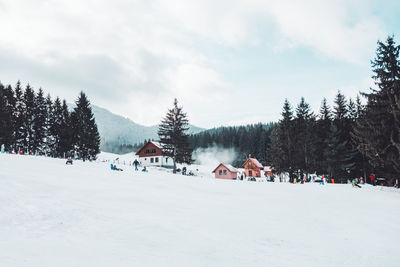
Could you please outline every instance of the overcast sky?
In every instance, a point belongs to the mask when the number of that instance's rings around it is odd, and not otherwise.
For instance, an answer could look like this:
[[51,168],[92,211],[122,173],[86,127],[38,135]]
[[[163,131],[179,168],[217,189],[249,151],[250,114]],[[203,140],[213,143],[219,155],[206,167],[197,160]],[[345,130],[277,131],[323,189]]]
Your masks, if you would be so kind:
[[388,34],[394,34],[396,42],[400,43],[400,1],[348,0],[329,1],[209,0],[194,1],[174,0],[165,1],[153,0],[140,1],[130,0],[34,0],[0,0],[0,81],[4,84],[14,84],[19,80],[25,85],[28,81],[35,88],[41,87],[53,96],[59,96],[73,102],[81,89],[87,93],[92,103],[129,118],[142,125],[152,125],[158,123],[176,97],[187,113],[191,123],[203,127],[274,121],[279,119],[284,99],[288,98],[294,107],[303,95],[316,111],[323,97],[327,97],[330,104],[339,88],[347,97],[355,97],[358,91],[367,91],[372,84],[370,61],[374,56],[377,39],[384,40]]

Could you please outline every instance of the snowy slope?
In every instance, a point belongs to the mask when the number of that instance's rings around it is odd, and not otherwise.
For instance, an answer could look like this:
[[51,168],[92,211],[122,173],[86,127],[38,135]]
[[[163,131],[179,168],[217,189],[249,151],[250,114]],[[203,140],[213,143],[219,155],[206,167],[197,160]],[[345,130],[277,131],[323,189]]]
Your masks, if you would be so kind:
[[396,190],[388,191],[366,186],[361,189],[355,189],[347,185],[333,185],[321,186],[317,184],[300,185],[217,180],[207,177],[200,178],[175,175],[155,169],[150,169],[149,173],[135,172],[128,165],[123,172],[110,171],[107,162],[75,162],[73,166],[66,166],[64,160],[28,156],[0,155],[0,266],[265,266],[400,266],[400,260],[398,256],[400,225],[400,193]]

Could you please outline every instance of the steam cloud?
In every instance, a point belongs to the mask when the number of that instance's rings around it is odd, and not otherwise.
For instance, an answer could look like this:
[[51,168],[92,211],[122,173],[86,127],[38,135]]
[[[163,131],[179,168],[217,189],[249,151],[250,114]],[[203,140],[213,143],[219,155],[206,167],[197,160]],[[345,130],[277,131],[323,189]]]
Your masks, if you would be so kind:
[[199,148],[195,150],[192,154],[196,164],[209,167],[211,168],[215,168],[219,163],[226,163],[230,164],[235,160],[237,152],[232,148],[226,149],[228,148],[223,148],[216,146],[212,146],[214,147],[204,148]]

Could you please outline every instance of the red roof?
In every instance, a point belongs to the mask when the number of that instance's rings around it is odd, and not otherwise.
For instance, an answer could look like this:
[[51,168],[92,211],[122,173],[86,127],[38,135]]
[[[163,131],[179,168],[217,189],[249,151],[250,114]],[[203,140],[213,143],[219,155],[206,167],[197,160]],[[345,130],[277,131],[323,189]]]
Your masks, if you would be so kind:
[[253,158],[249,158],[245,163],[246,164],[248,160],[252,161],[253,164],[258,168],[264,169],[264,167],[257,159]]
[[220,163],[214,170],[212,173],[213,173],[222,165],[231,172],[238,172],[238,170],[231,165],[230,164]]
[[160,143],[158,142],[152,141],[148,141],[145,145],[136,152],[136,155],[139,155],[142,150],[150,143],[152,144],[158,148],[162,150],[162,147]]

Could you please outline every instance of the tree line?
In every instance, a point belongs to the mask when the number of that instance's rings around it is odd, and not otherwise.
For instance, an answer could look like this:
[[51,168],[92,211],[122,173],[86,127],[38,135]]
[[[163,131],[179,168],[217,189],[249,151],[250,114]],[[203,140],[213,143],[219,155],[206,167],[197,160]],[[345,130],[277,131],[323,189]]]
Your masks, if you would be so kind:
[[232,163],[234,166],[241,167],[248,157],[250,155],[256,158],[265,165],[270,161],[267,149],[270,143],[270,135],[275,123],[263,124],[258,124],[243,126],[221,127],[205,131],[195,134],[189,136],[189,142],[192,149],[194,150],[198,148],[205,148],[215,146],[222,148],[234,148],[236,152],[234,161]]
[[238,152],[234,165],[239,168],[249,154],[259,159],[261,163],[271,165],[276,172],[289,172],[289,174],[296,172],[323,174],[334,178],[338,182],[345,182],[349,179],[362,176],[366,178],[372,173],[385,178],[388,185],[393,185],[400,176],[400,60],[399,56],[400,46],[395,43],[393,36],[389,36],[385,42],[378,41],[376,56],[371,62],[376,88],[371,88],[369,93],[360,93],[355,100],[346,98],[339,90],[336,96],[332,108],[324,98],[318,113],[314,113],[303,97],[294,109],[287,99],[283,104],[282,116],[278,123],[267,126],[260,125],[253,125],[245,127],[224,127],[189,136],[192,149],[216,145],[227,148],[235,148]]
[[91,108],[90,103],[84,92],[80,93],[78,98],[75,102],[76,106],[71,113],[69,110],[66,101],[57,97],[53,100],[49,93],[46,97],[43,91],[40,87],[37,93],[28,83],[24,90],[19,80],[14,87],[0,83],[0,145],[4,145],[5,150],[11,153],[18,153],[22,151],[26,154],[39,155],[43,155],[55,157],[65,157],[70,155],[83,160],[93,160],[99,152],[100,138],[95,120]]
[[389,185],[395,184],[400,175],[400,60],[399,56],[400,46],[396,45],[392,36],[384,42],[378,41],[376,56],[371,62],[374,82],[377,88],[371,88],[369,93],[360,93],[366,99],[366,105],[362,103],[359,95],[354,102],[352,99],[346,100],[345,96],[339,92],[336,96],[332,110],[324,98],[318,115],[314,115],[309,106],[302,97],[294,112],[289,102],[285,101],[281,119],[271,133],[271,143],[268,149],[272,165],[278,172],[285,171],[292,172],[298,170],[305,172],[316,172],[320,174],[326,174],[342,183],[348,179],[362,176],[367,178],[371,172],[385,178]]

